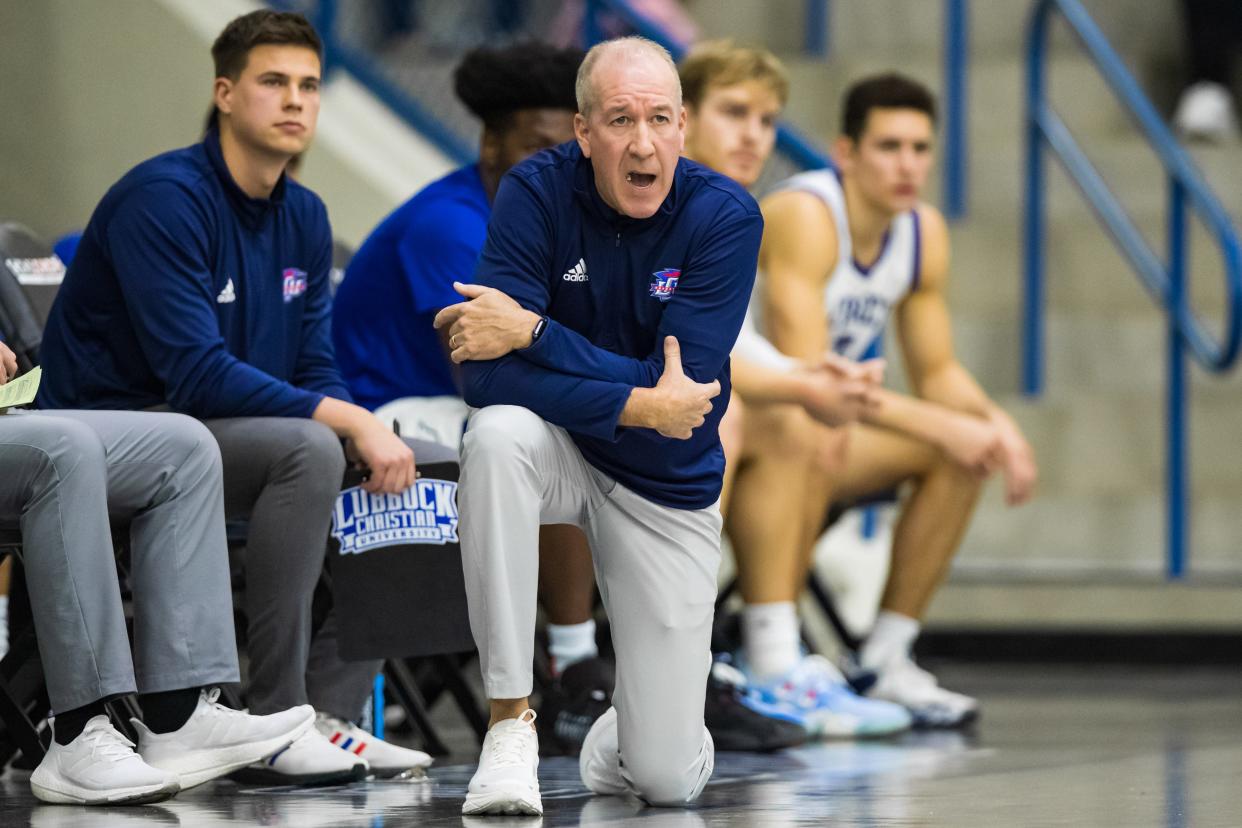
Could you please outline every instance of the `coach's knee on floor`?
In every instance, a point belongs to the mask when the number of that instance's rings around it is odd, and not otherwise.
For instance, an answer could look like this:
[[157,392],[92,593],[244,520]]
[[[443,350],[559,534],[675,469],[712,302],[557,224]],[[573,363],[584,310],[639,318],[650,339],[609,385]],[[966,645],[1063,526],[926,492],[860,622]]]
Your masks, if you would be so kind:
[[625,773],[636,794],[650,805],[660,807],[682,807],[696,800],[709,780],[714,768],[714,748],[709,735],[704,730],[705,741],[702,751],[695,760],[688,765],[670,761],[669,751],[663,754],[634,757],[634,762],[627,757],[625,761]]

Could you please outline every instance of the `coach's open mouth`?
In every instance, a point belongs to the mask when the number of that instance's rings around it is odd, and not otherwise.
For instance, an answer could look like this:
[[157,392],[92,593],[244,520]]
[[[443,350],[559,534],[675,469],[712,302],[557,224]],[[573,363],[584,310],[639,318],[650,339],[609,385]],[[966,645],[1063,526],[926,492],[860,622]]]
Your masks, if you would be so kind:
[[656,179],[655,174],[637,172],[629,172],[626,177],[627,182],[640,189],[645,189],[653,185]]

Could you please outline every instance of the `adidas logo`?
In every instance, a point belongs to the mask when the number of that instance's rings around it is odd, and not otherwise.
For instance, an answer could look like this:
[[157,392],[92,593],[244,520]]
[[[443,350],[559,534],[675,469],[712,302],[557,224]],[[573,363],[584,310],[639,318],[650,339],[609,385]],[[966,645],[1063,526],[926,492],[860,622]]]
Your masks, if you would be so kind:
[[217,295],[217,304],[223,304],[232,303],[236,301],[236,296],[232,279],[230,276],[223,290]]
[[580,258],[577,264],[563,275],[563,280],[570,282],[587,282],[589,280],[584,259]]

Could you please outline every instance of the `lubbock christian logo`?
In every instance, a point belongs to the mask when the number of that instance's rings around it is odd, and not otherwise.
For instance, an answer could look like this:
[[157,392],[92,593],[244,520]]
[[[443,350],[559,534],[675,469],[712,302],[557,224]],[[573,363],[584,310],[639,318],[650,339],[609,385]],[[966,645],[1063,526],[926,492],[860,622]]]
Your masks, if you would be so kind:
[[422,478],[400,494],[370,494],[355,486],[341,492],[335,505],[331,533],[340,541],[340,555],[358,554],[377,548],[408,543],[441,545],[458,542],[458,514],[456,506],[457,482]]
[[653,278],[650,287],[650,295],[665,303],[671,298],[677,287],[681,271],[677,269],[663,269],[652,273]]
[[307,289],[307,272],[294,268],[287,268],[282,271],[283,283],[283,301],[288,304],[295,298],[304,294]]

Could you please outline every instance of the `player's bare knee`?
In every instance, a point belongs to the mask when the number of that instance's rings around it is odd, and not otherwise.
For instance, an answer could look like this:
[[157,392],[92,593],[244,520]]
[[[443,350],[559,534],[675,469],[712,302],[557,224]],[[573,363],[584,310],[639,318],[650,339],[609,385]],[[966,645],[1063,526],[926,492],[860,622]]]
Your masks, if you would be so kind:
[[957,489],[965,493],[977,493],[986,484],[986,479],[981,477],[976,471],[958,462],[946,453],[938,451],[922,477],[936,476],[949,481]]
[[813,421],[797,406],[776,404],[778,405],[752,406],[747,413],[747,440],[753,443],[756,450],[771,459],[805,461],[817,440],[817,430]]

